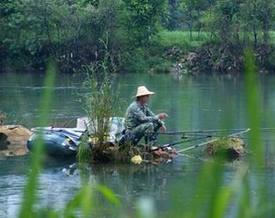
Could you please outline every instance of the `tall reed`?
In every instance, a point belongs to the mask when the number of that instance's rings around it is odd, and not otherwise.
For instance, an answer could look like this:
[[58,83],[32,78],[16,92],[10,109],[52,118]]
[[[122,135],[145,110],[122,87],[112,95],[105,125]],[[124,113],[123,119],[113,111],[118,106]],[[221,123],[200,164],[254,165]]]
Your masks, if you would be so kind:
[[78,156],[80,161],[87,161],[86,158],[90,158],[92,160],[98,159],[98,155],[102,153],[103,145],[110,130],[110,122],[112,117],[116,117],[121,115],[121,106],[123,105],[123,101],[120,97],[121,84],[116,81],[116,75],[112,71],[111,62],[111,56],[108,51],[108,43],[103,41],[102,41],[105,50],[101,52],[104,53],[104,59],[100,61],[85,66],[84,68],[87,74],[87,77],[84,84],[88,91],[85,97],[86,106],[86,110],[88,117],[88,121],[87,125],[89,132],[90,137],[93,139],[93,145],[90,150],[86,143],[82,143],[80,147],[78,152]]

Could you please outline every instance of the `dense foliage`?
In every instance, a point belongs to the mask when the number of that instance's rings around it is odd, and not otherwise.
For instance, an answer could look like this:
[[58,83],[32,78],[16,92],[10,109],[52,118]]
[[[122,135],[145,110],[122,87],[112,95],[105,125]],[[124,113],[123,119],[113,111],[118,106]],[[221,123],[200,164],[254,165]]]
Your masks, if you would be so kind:
[[74,72],[83,64],[102,58],[101,50],[102,44],[100,40],[108,41],[108,51],[111,55],[110,60],[114,68],[120,68],[122,64],[121,55],[127,55],[128,51],[147,42],[149,37],[156,32],[157,24],[165,6],[164,1],[160,0],[151,1],[119,0],[110,1],[106,0],[94,1],[77,0],[73,1],[69,0],[23,0],[17,1],[5,0],[0,2],[0,25],[2,30],[0,36],[1,54],[6,54],[1,57],[1,62],[12,62],[16,61],[20,67],[39,69],[44,69],[44,64],[49,57],[54,57],[58,62],[62,72]]
[[[273,59],[275,55],[269,47],[273,45],[272,33],[274,29],[275,5],[274,1],[262,0],[154,0],[116,0],[112,1],[104,0],[2,0],[0,4],[0,26],[2,30],[0,34],[0,57],[1,71],[5,71],[12,66],[13,69],[44,70],[46,61],[52,57],[56,59],[59,64],[60,71],[71,73],[81,70],[81,66],[99,60],[103,58],[101,40],[105,40],[110,55],[109,64],[116,72],[135,71],[145,71],[155,66],[164,72],[167,66],[160,66],[164,63],[163,56],[167,50],[160,42],[158,35],[163,30],[174,30],[189,31],[189,40],[194,40],[194,32],[207,32],[210,36],[207,41],[211,40],[211,44],[217,45],[223,49],[230,47],[241,49],[248,45],[258,49],[264,60],[264,65],[271,69],[275,67]],[[180,46],[185,48],[186,43]]]

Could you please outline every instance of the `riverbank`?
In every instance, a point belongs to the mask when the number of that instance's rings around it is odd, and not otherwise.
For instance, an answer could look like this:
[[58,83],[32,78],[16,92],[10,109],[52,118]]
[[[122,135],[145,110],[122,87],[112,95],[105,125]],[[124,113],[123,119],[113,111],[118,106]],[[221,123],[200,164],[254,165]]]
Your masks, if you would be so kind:
[[[193,74],[208,73],[206,74],[217,73],[217,74],[226,73],[231,74],[242,73],[244,69],[244,50],[246,49],[244,46],[231,44],[227,45],[219,45],[208,43],[200,47],[193,50],[185,51],[178,47],[174,47],[168,50],[166,56],[171,59],[175,60],[171,68],[171,72],[175,74]],[[275,55],[274,50],[274,46],[259,45],[254,52],[255,61],[259,71],[259,73],[270,73],[275,72],[275,62],[272,57]]]
[[[187,31],[162,31],[144,46],[130,47],[124,50],[114,51],[114,54],[107,51],[102,51],[105,56],[99,57],[97,59],[91,58],[80,61],[75,61],[75,59],[81,59],[81,54],[74,52],[73,58],[69,58],[65,63],[61,56],[57,56],[53,59],[57,62],[58,68],[60,73],[66,73],[70,74],[81,73],[86,73],[83,66],[92,66],[97,62],[104,59],[110,73],[114,72],[119,74],[132,73],[171,73],[179,75],[184,74],[199,74],[203,73],[212,74],[212,73],[219,74],[234,74],[243,72],[244,50],[248,48],[253,48],[254,55],[256,64],[260,73],[270,73],[275,72],[275,45],[271,42],[268,44],[258,43],[255,45],[250,41],[242,41],[220,42],[209,35],[209,33],[193,33],[197,37],[190,38]],[[35,60],[39,59],[39,65],[35,64],[32,56],[22,56],[11,59],[7,58],[2,60],[0,72],[42,72],[46,72],[47,60],[44,56],[35,57]]]

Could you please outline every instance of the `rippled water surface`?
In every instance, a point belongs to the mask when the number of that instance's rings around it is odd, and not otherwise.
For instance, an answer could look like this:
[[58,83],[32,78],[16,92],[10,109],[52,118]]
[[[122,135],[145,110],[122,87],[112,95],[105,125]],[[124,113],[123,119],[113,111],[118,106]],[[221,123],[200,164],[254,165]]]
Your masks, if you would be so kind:
[[[193,200],[197,182],[203,161],[196,157],[202,157],[202,148],[190,150],[184,158],[180,156],[171,162],[158,165],[145,165],[97,164],[90,166],[80,166],[73,160],[44,160],[44,166],[39,177],[39,185],[37,191],[37,207],[50,208],[57,211],[62,210],[80,188],[86,180],[93,184],[104,184],[111,188],[122,201],[124,209],[131,215],[135,209],[140,198],[152,200],[158,212],[165,212],[173,209],[173,202],[177,201],[183,204],[188,204],[188,200]],[[176,77],[169,75],[144,75],[131,75],[117,76],[116,82],[122,83],[121,98],[129,104],[135,94],[137,86],[144,85],[156,93],[150,100],[149,105],[156,113],[164,111],[169,114],[166,124],[169,131],[190,130],[203,130],[227,128],[234,129],[248,128],[249,124],[246,92],[243,79],[239,76],[188,76]],[[21,124],[29,128],[36,127],[40,112],[41,95],[45,88],[43,84],[45,76],[30,74],[0,74],[0,110],[6,114],[8,124]],[[86,116],[83,95],[89,91],[83,87],[84,76],[77,75],[73,76],[60,75],[56,82],[48,126],[75,126],[77,117]],[[24,188],[30,168],[31,154],[23,157],[0,159],[0,217],[7,218],[16,217],[20,208]],[[274,183],[275,174],[274,147],[274,131],[261,131],[261,142],[265,147],[266,164],[260,167],[265,168],[265,173],[258,171],[248,171],[252,186],[251,191],[256,200],[258,191],[253,181],[261,182],[268,187],[267,195],[269,199],[274,199],[275,192]],[[267,128],[274,128],[275,97],[275,77],[268,75],[262,75],[259,80],[260,114],[260,126]],[[115,207],[109,204],[101,195],[97,194],[95,200],[95,211],[103,217],[110,217],[118,212]],[[224,184],[229,184],[244,162],[240,161],[226,165],[224,175]],[[181,136],[166,136],[162,135],[158,138],[160,143],[169,143],[181,140]],[[181,149],[196,144],[196,141],[184,144],[177,144],[176,148]],[[233,217],[236,212],[233,205],[229,209],[229,217]],[[119,111],[118,115],[123,117],[124,111]],[[248,140],[249,135],[244,135],[244,141]]]

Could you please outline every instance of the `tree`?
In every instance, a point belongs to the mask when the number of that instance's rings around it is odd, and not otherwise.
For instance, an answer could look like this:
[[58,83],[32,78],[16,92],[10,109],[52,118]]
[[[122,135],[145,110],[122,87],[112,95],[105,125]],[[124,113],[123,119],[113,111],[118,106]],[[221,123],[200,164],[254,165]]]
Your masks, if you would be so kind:
[[[0,24],[5,31],[1,39],[2,49],[8,54],[6,58],[21,60],[30,67],[38,68],[42,67],[49,57],[54,57],[59,63],[62,72],[68,72],[78,68],[82,65],[100,57],[100,40],[107,32],[110,39],[114,39],[116,28],[118,8],[121,2],[120,0],[114,1],[101,0],[96,1],[74,0],[24,0],[13,2],[9,0],[5,0],[6,2],[0,4],[0,9],[1,17]],[[109,45],[111,45],[111,40],[109,40]]]
[[167,7],[167,2],[164,0],[123,0],[125,5],[125,22],[126,30],[128,33],[128,40],[134,45],[138,46],[147,44],[153,35],[157,33],[158,25],[160,24],[162,16],[166,15]]
[[78,37],[81,33],[81,26],[83,23],[83,18],[87,14],[85,10],[81,10],[76,4],[70,4],[65,0],[58,1],[56,0],[39,0],[35,1],[31,0],[21,0],[23,1],[18,1],[11,6],[12,13],[10,13],[6,16],[5,31],[5,37],[1,42],[7,47],[7,51],[10,57],[16,56],[19,57],[29,64],[35,65],[36,59],[39,63],[43,59],[47,59],[47,57],[52,56],[56,57],[57,60],[60,60],[60,52],[64,44]]
[[211,6],[210,1],[208,0],[179,0],[179,4],[180,18],[182,24],[181,28],[185,29],[186,25],[188,29],[190,34],[190,39],[192,39],[192,33],[195,26],[199,27],[200,25],[200,18],[202,15],[203,11],[204,11]]
[[262,4],[261,10],[262,20],[261,18],[262,22],[261,21],[263,28],[263,41],[266,46],[269,42],[269,33],[271,28],[271,24],[275,17],[275,5],[274,1],[264,0],[260,3]]
[[181,22],[180,21],[180,13],[179,4],[179,0],[168,0],[169,11],[169,15],[167,24],[166,28],[169,28],[167,29],[172,30],[179,29],[180,27]]

